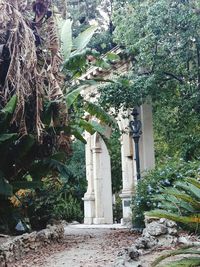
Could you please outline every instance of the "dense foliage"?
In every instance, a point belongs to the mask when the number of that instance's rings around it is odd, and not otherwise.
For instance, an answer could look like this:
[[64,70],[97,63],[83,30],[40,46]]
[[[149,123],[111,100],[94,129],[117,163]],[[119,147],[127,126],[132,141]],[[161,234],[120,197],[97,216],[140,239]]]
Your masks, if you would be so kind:
[[158,166],[155,170],[150,171],[145,177],[145,178],[139,181],[133,199],[132,207],[133,211],[133,223],[134,227],[139,228],[144,227],[144,212],[153,209],[158,208],[163,204],[158,201],[153,200],[152,196],[159,195],[163,189],[163,188],[172,186],[176,181],[182,181],[186,178],[190,177],[194,178],[198,178],[200,170],[199,169],[199,161],[186,162],[182,159],[176,162],[174,159],[169,159],[167,163],[166,161],[162,166]]
[[174,186],[167,189],[161,189],[161,194],[153,197],[153,200],[159,202],[159,208],[146,213],[148,215],[157,217],[170,219],[188,227],[188,226],[193,230],[200,232],[198,227],[200,220],[199,216],[200,206],[199,200],[200,188],[200,184],[198,180],[193,178],[187,178],[182,181],[175,181]]
[[199,92],[200,77],[199,68],[200,61],[199,50],[200,44],[199,5],[198,1],[163,1],[165,0],[153,1],[146,0],[142,1],[118,1],[114,14],[114,20],[115,30],[114,32],[115,42],[125,47],[126,51],[128,51],[133,65],[129,73],[116,77],[116,83],[109,84],[100,89],[101,95],[100,103],[106,108],[114,107],[117,112],[122,107],[126,108],[135,106],[150,100],[153,105],[154,120],[156,143],[156,156],[164,158],[166,154],[173,156],[182,157],[186,160],[197,159],[199,154],[199,121],[200,117],[199,108],[199,101],[200,97]]
[[[80,196],[83,192],[85,187],[84,180],[79,184],[79,177],[73,176],[67,166],[68,160],[72,152],[71,145],[73,136],[85,143],[82,133],[85,130],[93,134],[97,132],[104,138],[105,124],[111,124],[112,120],[101,108],[85,100],[80,96],[81,88],[71,86],[72,79],[83,73],[90,66],[86,56],[92,51],[85,48],[96,30],[95,26],[87,27],[86,31],[82,32],[76,38],[72,38],[71,20],[65,20],[55,11],[51,1],[21,1],[1,1],[0,30],[0,88],[1,92],[0,105],[0,152],[5,155],[0,159],[0,195],[1,199],[0,218],[7,218],[7,211],[3,207],[3,203],[8,206],[9,202],[8,197],[16,195],[19,189],[26,190],[30,187],[33,191],[32,200],[27,205],[32,207],[35,222],[41,218],[38,212],[45,216],[44,223],[38,223],[42,228],[47,222],[47,218],[55,213],[53,208],[58,201],[61,207],[65,201],[66,208],[62,218],[69,219],[70,213],[75,214],[80,219],[82,215],[78,216],[80,209]],[[63,193],[51,190],[44,185],[44,179],[52,177],[58,179],[65,179],[60,183],[68,186],[63,199]],[[90,122],[83,116],[85,111],[100,119],[102,126],[96,122]],[[32,218],[31,214],[27,213],[19,216]],[[56,208],[57,215],[61,213],[62,208]],[[73,199],[78,196],[79,202]],[[73,215],[70,219],[75,219]],[[71,209],[74,205],[75,210]]]

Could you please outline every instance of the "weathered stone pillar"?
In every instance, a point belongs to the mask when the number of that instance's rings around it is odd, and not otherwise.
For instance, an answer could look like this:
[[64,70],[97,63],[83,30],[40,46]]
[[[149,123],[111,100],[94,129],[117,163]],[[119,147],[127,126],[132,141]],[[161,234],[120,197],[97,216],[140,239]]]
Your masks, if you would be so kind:
[[84,196],[83,201],[84,199],[84,224],[93,224],[93,219],[95,216],[95,199],[94,190],[93,171],[93,164],[92,145],[92,138],[93,138],[90,134],[86,133],[85,134],[85,138],[87,142],[87,143],[85,147],[86,161],[86,176],[88,184],[87,187],[87,191]]
[[94,224],[109,224],[113,223],[112,199],[111,176],[111,168],[110,157],[106,146],[104,142],[101,137],[97,134],[95,134],[94,137],[94,145],[92,149],[93,153],[93,173],[94,183],[95,205],[95,217],[93,221]]
[[110,157],[106,146],[104,142],[100,136],[97,133],[92,136],[88,134],[86,136],[87,143],[86,148],[86,172],[88,184],[87,192],[85,194],[83,199],[84,201],[84,224],[113,224],[112,198],[111,175],[111,168]]
[[133,159],[133,148],[132,137],[131,139],[128,126],[129,128],[128,110],[125,115],[122,111],[122,114],[119,114],[118,121],[119,127],[122,133],[121,138],[121,151],[122,173],[122,179],[123,179],[122,183],[123,187],[120,196],[122,200],[123,216],[122,220],[122,224],[125,224],[131,220],[131,210],[130,206],[135,184],[134,182],[135,172],[135,163]]
[[[131,208],[130,206],[132,197],[134,193],[134,188],[137,183],[136,170],[136,165],[134,149],[134,142],[130,134],[129,123],[129,119],[132,120],[130,116],[128,120],[128,110],[125,115],[127,116],[124,120],[122,113],[119,117],[119,127],[122,132],[121,141],[121,151],[122,169],[123,187],[121,195],[122,200],[123,212],[123,216],[122,223],[125,224],[131,220]],[[154,168],[155,164],[154,146],[153,133],[152,112],[152,108],[150,104],[144,103],[140,108],[140,118],[142,125],[142,134],[140,138],[139,144],[140,154],[140,161],[141,177],[145,176],[145,172]]]
[[132,141],[128,133],[124,133],[121,137],[121,147],[122,167],[122,171],[123,187],[122,192],[120,196],[122,200],[123,213],[123,217],[122,224],[125,224],[130,221],[131,217],[131,210],[130,206],[134,188],[134,175],[135,177],[134,171],[133,150]]
[[140,119],[142,123],[142,134],[140,138],[140,158],[141,174],[142,178],[145,174],[145,172],[150,170],[154,168],[155,166],[155,158],[154,147],[153,128],[152,109],[152,105],[150,104],[144,103],[140,108]]

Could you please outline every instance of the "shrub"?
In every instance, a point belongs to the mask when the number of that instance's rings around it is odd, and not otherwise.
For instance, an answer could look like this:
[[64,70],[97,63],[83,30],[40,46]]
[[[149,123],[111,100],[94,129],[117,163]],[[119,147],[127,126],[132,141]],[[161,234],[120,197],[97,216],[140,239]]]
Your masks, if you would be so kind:
[[120,223],[121,222],[121,218],[123,218],[122,204],[122,200],[119,195],[119,193],[116,193],[115,196],[115,203],[113,205],[113,212],[114,222]]
[[75,221],[73,220],[81,222],[83,219],[83,212],[81,209],[80,203],[74,198],[71,195],[66,198],[67,199],[61,198],[60,198],[58,203],[54,206],[53,212],[55,217],[61,219],[65,220],[68,222]]
[[57,177],[49,177],[43,180],[43,186],[34,190],[30,191],[20,190],[17,197],[12,197],[11,200],[14,205],[16,205],[20,213],[24,215],[24,219],[29,220],[32,230],[39,230],[45,228],[49,222],[54,221],[61,220],[65,220],[69,222],[74,220],[81,221],[83,218],[83,213],[81,209],[80,200],[77,196],[77,189],[72,186],[71,185],[70,181],[64,182]]
[[197,179],[191,178],[187,178],[182,181],[175,182],[173,187],[170,187],[167,189],[162,190],[162,194],[156,196],[152,198],[159,203],[160,209],[152,210],[154,211],[147,212],[147,215],[160,218],[166,218],[177,222],[184,226],[193,230],[199,230],[198,228],[200,221],[200,183]]
[[187,177],[196,178],[198,177],[200,171],[199,167],[200,162],[198,161],[186,162],[181,159],[177,161],[172,160],[174,159],[169,159],[166,164],[155,169],[146,174],[145,178],[139,181],[136,190],[135,195],[132,201],[133,223],[133,227],[138,228],[144,228],[144,212],[157,208],[159,208],[159,202],[153,201],[152,196],[160,193],[163,188],[168,187],[174,184],[174,182],[178,180],[182,180]]

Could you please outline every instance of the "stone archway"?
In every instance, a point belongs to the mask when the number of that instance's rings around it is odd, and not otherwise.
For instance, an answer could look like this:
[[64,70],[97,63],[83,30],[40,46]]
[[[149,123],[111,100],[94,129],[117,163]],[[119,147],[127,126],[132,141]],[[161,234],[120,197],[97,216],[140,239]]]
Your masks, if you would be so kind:
[[84,224],[113,224],[112,198],[111,175],[111,167],[110,158],[107,147],[102,139],[99,134],[95,133],[94,135],[86,134],[86,138],[87,142],[86,147],[86,173],[88,184],[88,189],[83,198],[84,202]]
[[[88,183],[88,189],[84,196],[84,211],[85,213],[84,224],[93,224],[112,223],[112,201],[110,157],[104,142],[98,134],[92,135],[87,133],[85,137],[87,141],[86,150],[86,171]],[[122,167],[123,187],[121,195],[123,206],[123,223],[130,221],[131,213],[130,202],[134,192],[134,188],[137,182],[136,177],[136,173],[134,149],[134,145],[128,129],[129,121],[128,116],[126,120],[121,112],[118,118],[119,129],[123,132],[121,138],[121,153]],[[140,163],[142,176],[144,176],[146,171],[151,170],[155,166],[153,133],[152,118],[152,110],[151,105],[146,103],[140,107],[140,119],[142,123],[142,129],[143,133],[140,139]],[[118,46],[109,52],[120,55],[120,61],[117,61],[111,69],[103,70],[98,67],[90,68],[87,73],[80,77],[77,82],[84,80],[95,78],[97,76],[106,79],[112,78],[113,73],[117,71],[119,73],[126,73],[132,65],[131,59],[123,55],[123,52]],[[90,85],[82,94],[85,99],[90,99],[91,93],[96,95],[94,100],[98,98],[98,92],[95,85]]]
[[[88,184],[88,189],[84,196],[84,211],[85,213],[84,224],[109,224],[113,222],[112,201],[111,176],[111,169],[110,156],[106,146],[102,138],[97,134],[91,135],[87,133],[85,137],[87,141],[86,150],[86,172]],[[129,112],[128,111],[125,117],[121,112],[118,117],[118,121],[119,127],[122,133],[121,138],[121,152],[122,170],[123,188],[120,196],[122,200],[123,214],[122,223],[125,224],[131,220],[131,199],[134,193],[134,189],[137,182],[134,149],[134,145],[128,129],[129,121]],[[150,104],[143,104],[140,108],[140,119],[142,123],[142,135],[140,139],[140,154],[141,176],[143,177],[146,171],[153,169],[155,164],[152,116],[152,109]]]

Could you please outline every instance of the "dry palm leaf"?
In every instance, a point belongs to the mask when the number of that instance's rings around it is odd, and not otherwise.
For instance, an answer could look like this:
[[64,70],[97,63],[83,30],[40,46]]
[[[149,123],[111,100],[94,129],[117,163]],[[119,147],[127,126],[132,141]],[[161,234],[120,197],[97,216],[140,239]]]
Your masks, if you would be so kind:
[[[19,131],[22,135],[34,130],[37,134],[39,140],[41,140],[44,129],[41,119],[42,108],[44,99],[55,100],[62,98],[63,94],[61,88],[63,81],[63,77],[59,72],[59,68],[61,61],[59,39],[57,35],[57,30],[54,18],[52,12],[49,10],[50,6],[50,0],[37,0],[33,2],[21,0],[1,0],[0,5],[0,105],[4,106],[13,94],[16,94],[18,98],[18,104],[13,118],[13,122],[18,127]],[[31,11],[30,5],[32,5],[34,15]],[[31,21],[31,16],[35,18]]]

